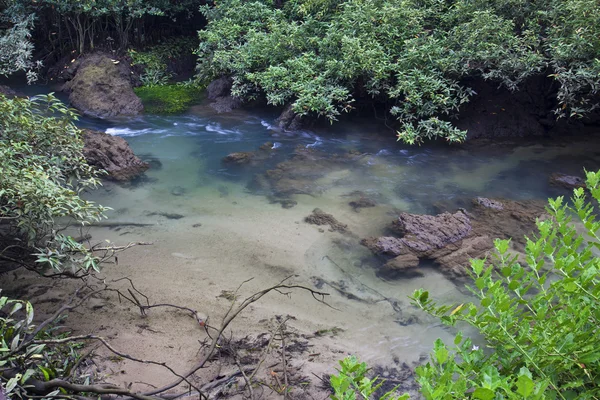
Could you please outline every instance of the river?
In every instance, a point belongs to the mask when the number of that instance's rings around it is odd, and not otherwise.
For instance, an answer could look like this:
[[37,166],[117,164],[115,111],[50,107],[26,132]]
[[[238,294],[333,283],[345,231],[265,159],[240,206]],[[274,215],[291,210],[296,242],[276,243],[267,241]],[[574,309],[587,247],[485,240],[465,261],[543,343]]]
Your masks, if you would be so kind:
[[[540,140],[529,143],[488,146],[448,146],[441,143],[413,148],[396,142],[393,133],[380,124],[364,119],[341,122],[333,126],[287,134],[274,129],[276,114],[268,110],[239,111],[220,116],[203,104],[180,116],[148,116],[108,121],[81,118],[79,125],[125,137],[136,154],[153,162],[145,177],[127,186],[109,182],[86,197],[109,207],[109,221],[150,225],[89,229],[95,241],[107,239],[114,243],[153,242],[152,246],[138,246],[120,254],[118,264],[104,267],[107,280],[127,276],[154,302],[186,305],[217,321],[228,308],[227,293],[250,279],[240,290],[241,298],[291,276],[290,281],[328,292],[331,308],[315,301],[309,293],[297,292],[286,295],[272,294],[252,306],[234,325],[233,334],[254,334],[265,330],[269,319],[277,315],[292,315],[289,325],[303,336],[322,330],[341,328],[335,335],[326,335],[313,343],[312,371],[331,372],[336,360],[351,352],[373,365],[396,365],[415,362],[432,348],[433,341],[439,336],[450,343],[454,332],[411,307],[407,296],[422,286],[442,302],[463,302],[466,292],[432,267],[421,268],[419,276],[381,276],[376,272],[380,262],[358,243],[360,238],[381,235],[398,212],[427,213],[464,206],[475,196],[516,199],[543,199],[568,192],[550,186],[547,179],[553,171],[580,175],[582,168],[600,168],[600,146],[584,140]],[[144,358],[165,359],[182,369],[194,362],[198,337],[197,327],[181,317],[159,313],[149,322],[159,334],[139,331],[140,321],[134,308],[103,306],[94,312],[94,318],[74,317],[87,330],[112,332],[116,345]],[[286,161],[301,148],[317,154],[314,167],[291,164],[295,169],[309,168],[292,183],[302,187],[287,198],[298,203],[285,209],[269,191],[256,183],[256,177]],[[318,207],[348,226],[351,236],[305,223],[303,219]],[[221,159],[232,152],[252,151],[269,142],[267,155],[248,166],[225,165]],[[129,365],[112,377],[118,382],[135,382],[151,376],[160,381],[160,373]],[[356,210],[348,204],[358,196],[371,198],[377,205]]]

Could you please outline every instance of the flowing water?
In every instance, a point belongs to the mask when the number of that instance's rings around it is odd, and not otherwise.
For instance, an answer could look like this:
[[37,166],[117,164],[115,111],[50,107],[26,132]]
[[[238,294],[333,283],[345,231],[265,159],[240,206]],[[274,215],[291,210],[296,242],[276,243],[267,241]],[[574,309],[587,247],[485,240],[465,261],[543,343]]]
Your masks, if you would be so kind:
[[[462,290],[433,268],[421,268],[421,276],[388,278],[376,275],[378,263],[359,242],[360,238],[382,234],[397,212],[429,213],[462,206],[475,196],[521,199],[543,199],[563,193],[549,186],[548,177],[552,172],[581,173],[581,167],[600,168],[600,146],[586,141],[557,142],[474,148],[441,145],[413,147],[398,144],[393,134],[380,125],[364,121],[340,123],[332,127],[286,135],[272,127],[276,115],[268,111],[237,112],[218,116],[207,107],[197,106],[182,116],[151,116],[109,121],[82,118],[79,125],[126,138],[134,152],[153,163],[145,178],[126,186],[109,183],[87,196],[91,199],[111,208],[108,221],[126,224],[115,228],[91,228],[94,239],[107,239],[120,244],[132,241],[154,242],[152,246],[137,246],[120,255],[118,264],[110,274],[130,276],[153,301],[188,305],[214,317],[226,309],[228,302],[219,296],[252,278],[240,291],[246,295],[293,275],[291,281],[329,292],[331,309],[317,302],[307,293],[295,292],[290,297],[273,295],[252,306],[236,328],[251,332],[261,319],[288,313],[297,319],[290,324],[303,333],[336,327],[344,329],[328,345],[355,353],[371,363],[411,362],[428,352],[437,336],[449,340],[452,333],[410,306],[407,296],[422,286],[442,301],[459,301],[465,297]],[[254,187],[256,175],[273,169],[300,149],[310,149],[323,160],[308,175],[308,193],[289,196],[298,204],[288,209],[281,206],[266,189]],[[318,207],[349,226],[350,236],[305,223],[303,219]],[[253,151],[269,141],[268,157],[249,166],[234,166],[222,163],[222,158],[232,152]],[[372,198],[378,205],[355,211],[348,203],[360,196]],[[120,338],[134,348],[136,338]],[[194,356],[182,354],[182,365]],[[175,329],[186,335],[186,328],[174,325]],[[131,226],[126,223],[148,224],[148,226]],[[294,168],[310,167],[295,163]]]

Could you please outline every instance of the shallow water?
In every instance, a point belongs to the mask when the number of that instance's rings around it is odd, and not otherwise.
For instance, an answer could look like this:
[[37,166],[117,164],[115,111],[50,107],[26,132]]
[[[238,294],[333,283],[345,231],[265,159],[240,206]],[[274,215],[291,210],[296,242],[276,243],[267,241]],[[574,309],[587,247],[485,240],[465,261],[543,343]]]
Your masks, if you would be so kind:
[[[171,117],[148,116],[113,122],[82,120],[82,125],[125,137],[135,152],[143,157],[160,161],[160,167],[148,170],[146,179],[128,187],[110,184],[89,197],[114,209],[108,216],[115,220],[153,223],[151,228],[102,233],[117,241],[132,237],[157,240],[159,248],[147,262],[156,282],[167,288],[189,289],[184,282],[170,281],[171,275],[160,271],[160,266],[170,265],[176,258],[178,265],[168,268],[172,273],[185,275],[201,268],[220,287],[235,284],[252,277],[265,284],[295,273],[297,282],[320,283],[323,290],[337,292],[329,283],[335,282],[360,298],[351,300],[337,293],[336,303],[342,311],[333,319],[329,309],[318,309],[308,297],[278,311],[299,315],[299,320],[312,320],[319,326],[329,322],[345,326],[343,337],[368,359],[386,361],[390,356],[413,360],[428,350],[436,337],[450,334],[408,305],[407,296],[416,288],[424,286],[444,302],[465,298],[455,285],[433,269],[424,269],[422,277],[384,280],[375,274],[376,262],[358,242],[358,238],[380,234],[398,211],[425,212],[464,205],[475,196],[502,197],[516,199],[545,198],[561,193],[548,185],[548,176],[555,171],[575,173],[598,164],[598,152],[585,142],[563,145],[556,142],[498,149],[482,148],[474,150],[443,145],[410,147],[396,143],[393,134],[374,124],[362,123],[343,123],[330,128],[287,135],[273,128],[275,113],[241,112],[225,116],[214,115],[208,107],[197,106],[187,115]],[[349,162],[336,165],[316,179],[317,194],[292,196],[299,204],[290,210],[269,202],[268,193],[252,192],[248,187],[255,174],[264,172],[290,157],[298,146],[330,154],[361,154]],[[255,150],[265,142],[273,142],[272,157],[251,167],[238,167],[222,164],[222,158],[231,152]],[[348,225],[355,237],[332,233],[304,224],[303,219],[317,206]],[[377,200],[378,206],[356,212],[347,204],[356,190]],[[393,310],[386,297],[402,304],[405,316]],[[402,317],[418,314],[419,322],[405,326]],[[168,212],[184,215],[179,219],[164,217]]]
[[[442,145],[411,147],[396,143],[393,133],[379,125],[365,121],[340,123],[332,127],[286,135],[273,127],[276,115],[268,111],[240,111],[224,116],[201,104],[185,115],[165,117],[153,116],[107,121],[82,118],[79,125],[125,137],[136,154],[154,162],[145,178],[126,186],[109,183],[87,197],[113,209],[107,214],[112,222],[148,223],[148,227],[91,228],[95,239],[107,238],[113,242],[152,241],[152,247],[136,247],[119,256],[118,272],[134,278],[138,287],[155,300],[187,305],[218,314],[225,306],[218,297],[222,290],[233,290],[244,280],[255,278],[245,286],[248,294],[293,275],[292,281],[331,293],[329,308],[315,302],[309,294],[295,294],[290,297],[273,297],[256,304],[245,322],[246,327],[275,314],[295,315],[295,328],[306,332],[337,327],[345,329],[333,341],[370,362],[414,361],[430,350],[437,336],[449,340],[453,333],[411,307],[407,298],[416,288],[425,287],[440,301],[463,301],[463,291],[433,268],[423,268],[421,277],[384,279],[376,274],[377,262],[359,242],[360,238],[382,234],[398,211],[426,213],[463,206],[476,196],[522,199],[542,199],[566,193],[550,186],[547,179],[552,172],[581,173],[582,168],[600,169],[600,147],[592,141],[549,142],[525,145],[474,148]],[[270,201],[269,192],[251,190],[253,178],[290,158],[299,145],[324,156],[355,154],[342,162],[329,163],[313,178],[313,193],[292,195],[298,205],[288,210]],[[266,142],[273,143],[269,158],[252,166],[240,167],[222,164],[222,158],[233,151],[253,151]],[[345,235],[302,222],[317,206],[347,225],[353,235]],[[378,206],[355,211],[348,204],[358,191],[375,200]]]

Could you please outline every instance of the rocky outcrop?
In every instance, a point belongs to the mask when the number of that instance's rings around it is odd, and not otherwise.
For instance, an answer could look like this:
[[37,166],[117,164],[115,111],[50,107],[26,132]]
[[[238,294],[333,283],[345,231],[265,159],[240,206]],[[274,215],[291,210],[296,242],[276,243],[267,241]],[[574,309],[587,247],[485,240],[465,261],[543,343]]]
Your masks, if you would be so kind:
[[517,201],[480,198],[474,199],[471,211],[461,210],[454,213],[445,212],[437,215],[421,215],[402,213],[392,222],[390,230],[394,235],[363,239],[361,243],[384,260],[382,270],[388,272],[407,271],[418,267],[423,260],[433,261],[444,273],[454,278],[466,275],[470,259],[484,257],[494,248],[493,239],[498,238],[505,239],[512,238],[513,250],[522,251],[525,245],[524,235],[532,234],[536,227],[536,219],[545,216],[544,203],[537,201]]
[[211,82],[207,87],[207,98],[212,101],[209,106],[214,109],[218,113],[228,113],[242,106],[242,101],[238,98],[231,96],[231,90],[233,82],[229,77],[221,77]]
[[294,131],[302,129],[304,120],[303,116],[296,113],[293,109],[293,104],[288,104],[282,112],[276,121],[280,129],[287,131]]
[[72,106],[79,110],[82,114],[100,118],[109,118],[124,115],[139,115],[143,110],[143,104],[133,91],[131,80],[132,72],[126,63],[113,59],[110,55],[101,53],[94,53],[75,60],[63,73],[62,78],[67,79],[66,83],[62,86],[62,90],[69,94],[69,100]]
[[584,188],[586,187],[585,181],[582,177],[568,175],[560,173],[555,173],[550,176],[549,180],[552,185],[562,187],[567,189]]
[[126,141],[123,138],[96,131],[88,130],[84,130],[84,155],[89,164],[103,170],[107,171],[109,179],[125,182],[137,177],[149,168],[148,164],[140,160],[133,152]]

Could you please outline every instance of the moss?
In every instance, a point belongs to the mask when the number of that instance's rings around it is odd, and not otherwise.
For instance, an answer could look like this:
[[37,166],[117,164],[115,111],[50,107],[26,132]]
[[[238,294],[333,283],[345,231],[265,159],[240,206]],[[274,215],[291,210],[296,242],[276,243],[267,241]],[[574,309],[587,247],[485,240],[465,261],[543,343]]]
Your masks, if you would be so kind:
[[176,114],[185,112],[190,106],[200,100],[202,91],[199,87],[190,87],[179,85],[164,85],[162,86],[147,86],[135,88],[135,92],[143,102],[146,113],[159,114]]

